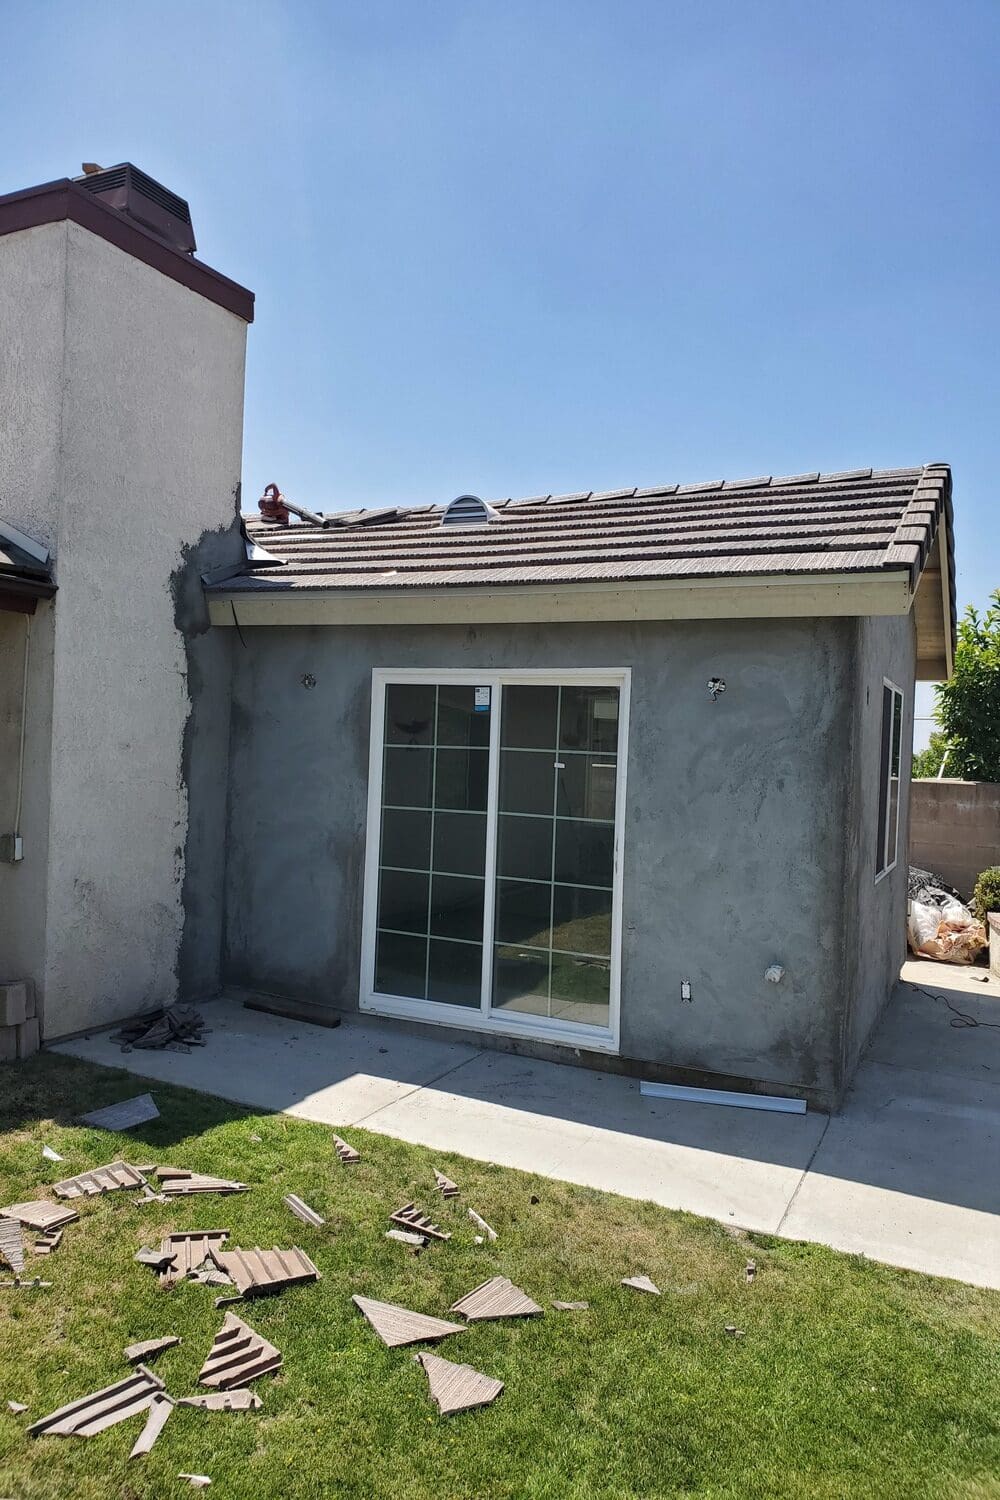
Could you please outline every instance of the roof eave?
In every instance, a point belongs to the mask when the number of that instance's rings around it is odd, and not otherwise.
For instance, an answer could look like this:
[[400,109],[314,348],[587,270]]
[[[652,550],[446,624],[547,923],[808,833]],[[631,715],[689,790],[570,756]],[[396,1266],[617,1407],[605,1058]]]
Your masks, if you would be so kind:
[[56,586],[48,579],[7,572],[0,570],[0,610],[34,614],[37,602],[52,599],[56,592]]
[[913,602],[911,571],[901,569],[846,573],[770,574],[610,581],[594,580],[560,583],[351,588],[294,588],[280,585],[253,590],[227,589],[224,584],[208,591],[210,619],[217,625],[319,624],[336,625],[441,623],[487,623],[800,617],[827,616],[906,615]]

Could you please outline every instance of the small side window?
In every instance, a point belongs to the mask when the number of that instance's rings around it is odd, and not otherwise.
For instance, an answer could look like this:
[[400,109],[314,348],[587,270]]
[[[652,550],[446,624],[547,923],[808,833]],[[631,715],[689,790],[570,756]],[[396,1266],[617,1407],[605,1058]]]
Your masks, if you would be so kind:
[[901,691],[887,680],[883,682],[878,813],[875,880],[892,870],[897,862],[898,840],[900,772],[902,742],[903,696]]

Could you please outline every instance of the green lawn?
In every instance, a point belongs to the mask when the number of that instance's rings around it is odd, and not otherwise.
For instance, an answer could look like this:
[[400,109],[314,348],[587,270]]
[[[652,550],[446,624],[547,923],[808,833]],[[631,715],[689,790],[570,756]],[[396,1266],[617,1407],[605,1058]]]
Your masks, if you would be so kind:
[[[339,1166],[326,1128],[278,1115],[254,1115],[212,1098],[153,1084],[162,1119],[124,1137],[72,1126],[75,1112],[139,1093],[147,1086],[118,1072],[45,1055],[0,1073],[0,1205],[35,1195],[41,1184],[120,1157],[185,1166],[250,1182],[249,1194],[140,1206],[124,1191],[84,1202],[55,1255],[32,1262],[54,1285],[46,1292],[0,1291],[0,1495],[23,1500],[158,1500],[192,1494],[177,1471],[209,1473],[213,1500],[295,1500],[299,1497],[567,1497],[696,1496],[711,1500],[1000,1498],[1000,1295],[878,1266],[815,1247],[738,1234],[694,1217],[349,1130],[364,1159],[355,1169]],[[124,1344],[173,1333],[184,1340],[154,1364],[173,1396],[189,1394],[221,1318],[208,1287],[186,1284],[165,1292],[133,1252],[173,1228],[228,1228],[233,1246],[300,1244],[317,1261],[323,1280],[237,1310],[284,1353],[284,1370],[255,1384],[264,1408],[238,1415],[177,1409],[149,1457],[127,1462],[141,1417],[92,1438],[28,1438],[26,1423],[125,1374]],[[353,1291],[439,1315],[473,1285],[504,1273],[548,1309],[542,1319],[477,1325],[437,1346],[438,1352],[505,1380],[507,1388],[492,1408],[441,1420],[427,1397],[425,1377],[408,1350],[387,1351],[351,1304]],[[413,1198],[455,1235],[417,1258],[383,1236],[387,1213]],[[328,1218],[321,1231],[300,1224],[280,1202],[296,1191]],[[475,1246],[465,1207],[474,1206],[500,1233],[496,1246]],[[463,1196],[448,1204],[432,1191],[432,1164],[456,1178]],[[664,1292],[659,1300],[620,1287],[621,1276],[645,1272]],[[553,1299],[590,1300],[587,1313],[554,1313]],[[64,1154],[60,1165],[41,1158],[43,1142]],[[9,1399],[29,1403],[24,1417],[7,1412]],[[753,1285],[743,1275],[748,1255],[759,1265]],[[726,1322],[746,1331],[740,1340],[724,1334]]]

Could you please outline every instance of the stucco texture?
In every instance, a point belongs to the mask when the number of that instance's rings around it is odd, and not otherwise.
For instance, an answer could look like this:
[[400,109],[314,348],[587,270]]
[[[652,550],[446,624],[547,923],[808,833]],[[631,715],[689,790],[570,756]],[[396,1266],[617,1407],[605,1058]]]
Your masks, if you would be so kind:
[[[61,223],[0,240],[0,287],[15,313],[16,356],[5,360],[0,398],[15,414],[6,431],[12,462],[0,499],[0,514],[47,542],[54,552],[56,582],[50,699],[51,745],[46,745],[44,716],[29,720],[30,753],[51,765],[47,826],[25,827],[25,865],[6,872],[9,885],[42,859],[38,841],[46,839],[44,965],[36,974],[46,1037],[68,1034],[175,998],[185,917],[184,892],[189,818],[184,736],[191,712],[189,673],[193,643],[208,617],[178,623],[177,579],[196,567],[206,533],[236,547],[246,324],[75,224]],[[228,647],[214,640],[202,649],[201,696],[228,704]],[[206,763],[217,767],[214,804],[224,804],[228,714],[216,712],[206,742]],[[221,865],[216,874],[215,954],[219,947]]]
[[[245,647],[235,644],[224,978],[229,984],[320,1009],[354,1009],[358,1005],[372,669],[398,667],[496,669],[632,668],[632,684],[623,861],[622,1056],[670,1069],[784,1085],[828,1097],[840,1086],[844,1010],[845,828],[852,800],[854,621],[785,621],[490,627],[244,629]],[[714,703],[705,687],[711,676],[724,677],[727,691]],[[768,983],[763,974],[775,962],[786,970],[781,984]],[[692,982],[692,1002],[679,998],[682,979]]]
[[[913,616],[860,619],[851,623],[856,636],[853,696],[854,712],[851,752],[852,790],[844,831],[847,859],[843,1027],[843,1076],[850,1077],[885,1007],[906,956],[906,906],[916,644]],[[883,679],[887,678],[904,692],[896,867],[876,882],[880,753]]]

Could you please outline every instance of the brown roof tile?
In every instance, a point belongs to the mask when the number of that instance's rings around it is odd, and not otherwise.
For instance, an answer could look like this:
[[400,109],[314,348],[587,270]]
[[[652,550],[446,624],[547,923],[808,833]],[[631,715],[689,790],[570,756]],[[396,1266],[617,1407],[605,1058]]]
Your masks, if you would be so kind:
[[227,594],[286,592],[290,590],[357,591],[542,584],[744,576],[759,574],[909,571],[914,582],[929,554],[942,516],[950,510],[951,476],[946,464],[912,468],[774,477],[492,501],[498,518],[482,527],[440,526],[444,506],[349,512],[324,518],[324,525],[273,526],[255,517],[247,522],[250,537],[286,561],[284,566],[228,579],[211,590]]

